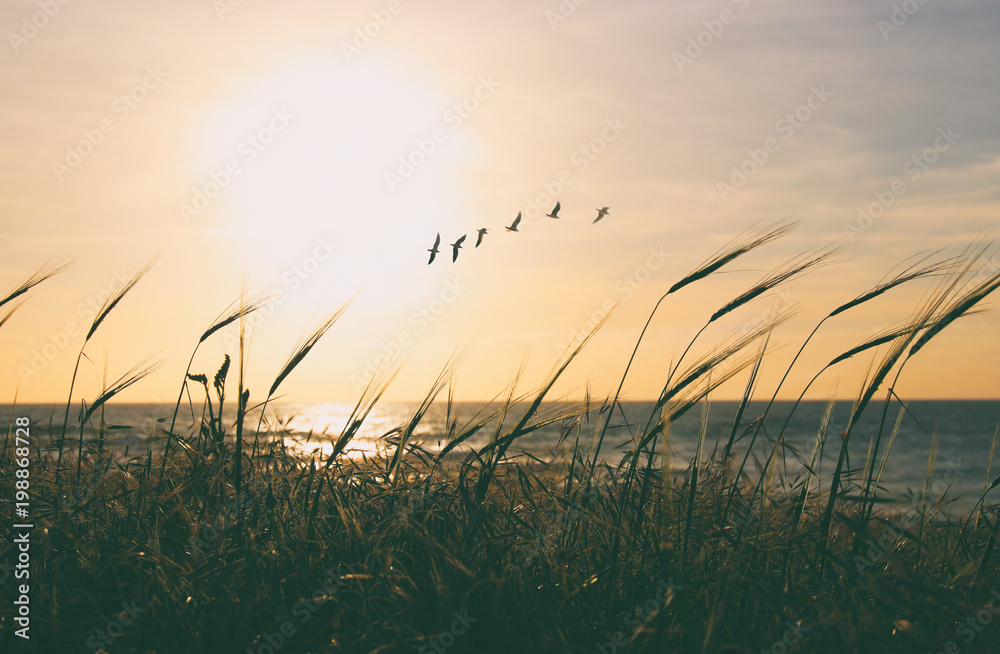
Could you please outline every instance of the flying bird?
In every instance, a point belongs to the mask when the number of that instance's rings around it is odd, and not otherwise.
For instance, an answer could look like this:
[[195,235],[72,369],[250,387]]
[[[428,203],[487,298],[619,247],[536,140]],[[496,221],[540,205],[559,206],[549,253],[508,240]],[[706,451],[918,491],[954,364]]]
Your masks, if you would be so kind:
[[557,201],[556,205],[550,214],[546,214],[546,216],[552,218],[559,219],[558,212],[560,211],[561,205],[559,201]]
[[478,230],[478,236],[477,241],[475,247],[479,247],[479,246],[483,240],[484,236],[489,230],[486,228],[481,228]]
[[609,207],[606,206],[598,210],[598,215],[592,224],[598,222],[604,217],[609,214]]
[[441,240],[440,233],[438,233],[434,244],[432,248],[428,250],[431,254],[428,263],[429,266],[433,262],[437,253],[439,253],[438,247]]
[[511,225],[506,227],[506,231],[511,232],[515,232],[520,231],[516,228],[521,220],[521,212],[519,212],[517,216]]
[[453,248],[453,262],[457,261],[458,254],[460,249],[462,248],[462,244],[466,238],[467,235],[464,235],[458,239],[455,243],[451,244]]

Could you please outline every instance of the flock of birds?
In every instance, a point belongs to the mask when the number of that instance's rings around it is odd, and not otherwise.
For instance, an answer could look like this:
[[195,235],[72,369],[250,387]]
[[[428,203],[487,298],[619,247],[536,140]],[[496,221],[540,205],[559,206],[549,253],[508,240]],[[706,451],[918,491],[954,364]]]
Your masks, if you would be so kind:
[[[463,243],[467,239],[467,234],[464,234],[450,245],[453,249],[453,262],[457,261],[458,255]],[[440,251],[438,248],[441,242],[441,236],[439,232],[432,248],[428,249],[430,256],[428,263],[429,266],[434,261],[436,256]],[[507,232],[518,232],[518,225],[523,217],[520,211],[511,225],[505,227]],[[475,247],[478,248],[483,241],[484,237],[488,232],[488,228],[481,228],[477,230],[478,235]],[[609,214],[609,207],[606,206],[598,210],[598,214],[592,223],[596,223]],[[551,213],[545,215],[550,218],[557,219],[561,218],[558,214],[561,208],[561,204],[558,200]]]

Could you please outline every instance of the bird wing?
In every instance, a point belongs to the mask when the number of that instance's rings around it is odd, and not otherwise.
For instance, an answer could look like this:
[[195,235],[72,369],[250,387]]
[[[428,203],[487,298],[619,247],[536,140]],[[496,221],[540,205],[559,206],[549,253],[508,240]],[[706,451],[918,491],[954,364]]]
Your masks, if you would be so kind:
[[552,213],[555,214],[557,214],[561,207],[561,204],[558,200],[557,203],[554,208]]
[[458,239],[454,244],[456,247],[461,245],[466,239],[468,235],[464,235]]
[[520,211],[512,225],[512,227],[516,228],[520,221],[521,221],[522,215]]
[[478,247],[481,243],[483,239],[485,233],[485,229],[480,229],[478,235],[477,241],[476,243],[476,247]]
[[428,265],[430,265],[434,261],[437,251],[438,250],[431,250],[430,259],[429,257]]
[[609,211],[609,207],[606,206],[601,209],[600,210],[601,213],[608,213]]
[[437,233],[437,236],[433,247],[436,251],[441,241],[441,238],[440,233]]

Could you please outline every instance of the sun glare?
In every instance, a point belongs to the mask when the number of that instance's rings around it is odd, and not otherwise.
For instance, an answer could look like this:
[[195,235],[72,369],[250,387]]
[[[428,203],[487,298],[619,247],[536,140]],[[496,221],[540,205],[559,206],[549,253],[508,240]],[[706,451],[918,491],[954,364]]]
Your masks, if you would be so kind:
[[220,183],[229,183],[219,222],[226,226],[220,237],[238,245],[241,264],[260,281],[312,301],[317,293],[299,292],[299,288],[331,290],[322,280],[341,285],[336,288],[350,293],[363,287],[368,300],[395,301],[407,293],[406,272],[426,255],[416,244],[428,239],[428,225],[449,225],[458,211],[450,204],[458,165],[467,155],[460,134],[450,134],[429,153],[412,156],[435,130],[443,131],[444,99],[379,64],[334,62],[305,63],[256,85],[240,97],[225,104],[211,130],[207,158]]

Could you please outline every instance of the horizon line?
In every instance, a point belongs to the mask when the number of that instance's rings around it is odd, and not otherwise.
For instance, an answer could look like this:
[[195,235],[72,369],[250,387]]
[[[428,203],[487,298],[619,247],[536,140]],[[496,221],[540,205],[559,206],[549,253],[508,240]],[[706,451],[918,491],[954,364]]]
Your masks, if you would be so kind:
[[[1000,397],[918,397],[905,399],[906,403],[917,402],[1000,402]],[[267,404],[354,404],[357,400],[272,400]],[[66,406],[65,400],[55,402],[45,401],[22,402],[14,404],[8,401],[0,402],[0,406],[6,407],[27,406]],[[146,400],[148,401],[123,401],[105,406],[173,404],[173,402]],[[500,404],[501,400],[479,400],[457,399],[453,403],[478,404]],[[418,404],[424,401],[424,397],[419,399],[383,400],[383,404]],[[586,399],[556,399],[543,401],[542,403],[583,403]],[[639,403],[655,403],[657,398],[642,399],[628,398],[618,402]],[[742,396],[732,398],[712,398],[710,402],[742,402]],[[832,400],[837,403],[856,401],[856,397],[839,397]],[[801,399],[801,403],[810,402],[830,402],[830,398],[822,399]],[[779,398],[774,399],[775,402],[792,402],[799,398]],[[448,400],[434,400],[431,404],[446,404]],[[750,402],[769,402],[770,399],[751,399]],[[602,404],[592,398],[591,404]],[[526,399],[511,404],[531,401]],[[698,400],[697,404],[703,404],[704,400]]]

